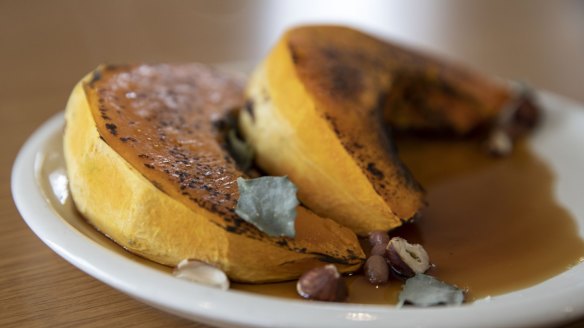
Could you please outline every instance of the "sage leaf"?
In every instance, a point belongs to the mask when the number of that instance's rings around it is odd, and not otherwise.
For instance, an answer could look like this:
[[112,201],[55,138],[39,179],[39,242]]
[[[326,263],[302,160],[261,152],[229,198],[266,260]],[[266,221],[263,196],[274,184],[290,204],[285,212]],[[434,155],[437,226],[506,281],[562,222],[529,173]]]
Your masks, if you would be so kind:
[[417,306],[425,307],[437,305],[460,305],[464,300],[464,295],[463,290],[443,282],[431,276],[423,274],[416,274],[415,276],[407,280],[399,296],[397,306],[400,307],[407,303]]
[[286,177],[280,177],[266,176],[253,179],[248,179],[238,178],[237,181],[240,195],[238,201],[235,211],[242,219],[252,224],[262,231],[271,236],[285,236],[295,238],[295,229],[294,224],[296,217],[296,207],[300,204],[296,196],[297,190],[296,186]]

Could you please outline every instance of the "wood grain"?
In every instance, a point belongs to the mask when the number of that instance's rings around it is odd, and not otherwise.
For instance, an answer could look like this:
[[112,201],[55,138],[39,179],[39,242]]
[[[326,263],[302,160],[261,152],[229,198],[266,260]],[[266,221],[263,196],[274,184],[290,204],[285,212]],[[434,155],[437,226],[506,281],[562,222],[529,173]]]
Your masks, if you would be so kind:
[[[14,206],[10,190],[10,172],[16,154],[28,136],[46,119],[63,109],[70,90],[79,78],[98,64],[104,62],[206,61],[213,62],[244,59],[257,59],[266,51],[285,25],[298,21],[303,16],[299,12],[309,4],[303,1],[279,5],[262,1],[164,1],[18,1],[0,0],[0,139],[1,143],[0,176],[0,327],[208,327],[160,311],[135,300],[88,276],[59,257],[40,241],[24,223]],[[427,22],[410,34],[398,33],[395,23],[377,24],[373,29],[402,37],[406,41],[456,55],[489,71],[500,75],[518,77],[525,76],[536,83],[584,101],[581,90],[584,80],[581,62],[574,59],[584,57],[583,3],[574,1],[554,2],[550,5],[527,3],[514,5],[518,10],[530,8],[521,31],[528,29],[540,38],[525,37],[533,41],[515,49],[515,55],[490,56],[499,46],[498,42],[511,45],[519,36],[513,32],[496,34],[502,39],[489,38],[480,47],[481,51],[464,41],[486,33],[496,33],[486,17],[466,23],[447,19],[446,13],[456,12],[463,17],[476,11],[468,6],[456,6],[455,2],[448,1],[435,13],[435,24]],[[366,26],[370,13],[404,9],[388,2],[368,1],[367,6],[381,6],[379,10],[356,10],[340,19]],[[562,60],[553,61],[555,69],[551,71],[546,62],[553,59],[531,55],[528,66],[521,60],[538,49],[549,54],[545,40],[554,42],[555,52],[563,54]],[[311,6],[310,17],[322,17],[330,20],[333,14],[321,4]],[[561,30],[555,34],[540,23],[543,17],[562,22]],[[500,1],[485,1],[480,4],[493,10],[482,10],[496,16]],[[427,42],[437,33],[443,33],[435,45]],[[584,319],[565,327],[584,327]],[[465,35],[459,24],[470,24]],[[405,5],[404,13],[412,14],[411,5]],[[457,33],[449,34],[455,27]]]

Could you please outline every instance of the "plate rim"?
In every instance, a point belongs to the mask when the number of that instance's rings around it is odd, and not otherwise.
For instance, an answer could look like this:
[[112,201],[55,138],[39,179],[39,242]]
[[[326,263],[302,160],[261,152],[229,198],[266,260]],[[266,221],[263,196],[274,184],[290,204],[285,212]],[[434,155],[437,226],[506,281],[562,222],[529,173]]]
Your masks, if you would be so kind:
[[[523,290],[455,307],[397,309],[391,306],[336,303],[322,303],[282,299],[239,291],[223,291],[177,279],[165,273],[130,260],[100,245],[83,234],[61,218],[46,200],[37,181],[39,157],[48,144],[49,136],[59,133],[64,125],[64,112],[59,112],[45,122],[27,139],[17,156],[12,169],[11,190],[15,204],[23,219],[34,233],[56,253],[81,270],[106,284],[150,305],[186,318],[204,323],[226,327],[351,327],[358,323],[365,327],[385,327],[389,322],[398,327],[465,327],[469,325],[491,327],[538,326],[564,323],[584,315],[584,298],[576,296],[574,290],[584,293],[584,282],[578,286],[550,292],[537,298],[522,297]],[[551,279],[554,279],[576,269],[584,273],[584,262]],[[163,282],[166,288],[156,287]],[[560,98],[546,92],[551,97]],[[512,294],[516,297],[505,297]]]

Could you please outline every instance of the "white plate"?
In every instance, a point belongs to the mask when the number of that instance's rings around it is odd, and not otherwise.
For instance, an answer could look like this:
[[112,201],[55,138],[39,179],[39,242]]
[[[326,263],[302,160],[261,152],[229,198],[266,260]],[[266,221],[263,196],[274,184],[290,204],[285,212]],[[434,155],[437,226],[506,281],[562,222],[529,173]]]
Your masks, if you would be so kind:
[[[322,303],[281,299],[236,291],[222,291],[173,278],[168,271],[120,251],[118,247],[90,228],[76,212],[67,196],[66,179],[62,157],[61,136],[64,123],[63,114],[58,114],[47,122],[32,135],[20,152],[13,167],[12,190],[17,207],[30,228],[53,250],[77,267],[105,283],[151,305],[186,318],[223,327],[459,327],[489,327],[546,326],[563,322],[584,316],[584,262],[553,278],[530,288],[456,307],[418,308],[397,309],[390,306]],[[539,156],[545,159],[557,174],[556,194],[559,200],[577,219],[580,235],[584,237],[584,204],[581,200],[584,183],[584,108],[560,97],[540,92],[541,102],[547,108],[545,123],[530,141],[532,147]]]

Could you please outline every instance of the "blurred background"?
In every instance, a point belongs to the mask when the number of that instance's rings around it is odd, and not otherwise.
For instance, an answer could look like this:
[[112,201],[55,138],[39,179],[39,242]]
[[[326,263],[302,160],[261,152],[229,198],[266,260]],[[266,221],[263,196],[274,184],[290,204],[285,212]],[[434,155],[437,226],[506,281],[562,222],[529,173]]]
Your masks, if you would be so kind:
[[[198,61],[211,63],[240,62],[251,64],[258,62],[287,27],[304,23],[333,23],[350,25],[438,56],[460,61],[487,73],[528,82],[532,85],[584,102],[584,0],[532,1],[403,0],[273,0],[139,0],[0,0],[0,136],[2,143],[0,163],[0,266],[4,269],[0,279],[0,312],[7,316],[0,323],[34,323],[38,326],[55,326],[59,323],[81,320],[79,314],[98,309],[115,326],[132,321],[147,326],[168,326],[191,325],[132,300],[87,276],[66,263],[41,243],[25,225],[13,205],[10,193],[10,168],[18,150],[27,137],[46,119],[63,110],[71,89],[81,77],[101,63],[156,62],[185,62]],[[24,272],[52,272],[27,276],[35,279],[25,279]]]
[[407,1],[375,0],[280,0],[272,1],[250,0],[224,0],[162,1],[150,0],[54,1],[2,0],[0,4],[0,98],[9,97],[24,90],[31,94],[44,93],[58,94],[62,103],[67,92],[80,77],[100,63],[183,61],[219,62],[244,60],[257,62],[288,26],[304,23],[334,23],[351,25],[393,40],[450,58],[456,59],[489,73],[530,82],[535,86],[551,90],[584,101],[584,0],[554,1],[515,1],[413,0]]

